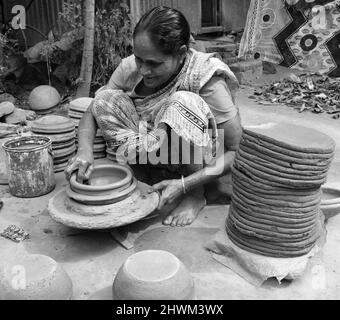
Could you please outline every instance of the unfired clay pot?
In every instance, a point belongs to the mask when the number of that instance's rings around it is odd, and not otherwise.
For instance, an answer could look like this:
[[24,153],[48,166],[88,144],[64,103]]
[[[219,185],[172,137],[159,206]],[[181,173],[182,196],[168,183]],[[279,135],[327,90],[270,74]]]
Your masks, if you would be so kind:
[[58,263],[48,256],[37,254],[23,256],[17,257],[0,262],[0,300],[68,300],[72,298],[73,292],[73,287],[71,279],[62,267]]
[[329,187],[322,187],[322,192],[321,209],[324,214],[326,220],[340,213],[340,189]]
[[55,106],[60,102],[61,98],[59,92],[53,87],[46,85],[41,85],[32,90],[32,91],[29,96],[29,103],[32,110],[37,111],[41,111],[49,109]]
[[72,174],[70,181],[70,186],[73,191],[80,194],[94,196],[100,196],[109,195],[117,191],[121,191],[127,188],[131,185],[132,181],[132,173],[130,169],[124,166],[116,164],[111,164],[107,165],[99,165],[95,167],[87,184],[83,184],[76,181],[76,174]]
[[169,252],[158,250],[146,250],[134,254],[128,258],[118,271],[113,283],[113,299],[118,300],[190,300],[194,299],[194,282],[189,272],[181,261],[175,256]]

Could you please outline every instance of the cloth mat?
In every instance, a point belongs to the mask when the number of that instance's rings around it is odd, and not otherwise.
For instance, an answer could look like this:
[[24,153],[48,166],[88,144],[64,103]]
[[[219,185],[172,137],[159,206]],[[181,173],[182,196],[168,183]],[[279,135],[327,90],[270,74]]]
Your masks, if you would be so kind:
[[208,242],[206,246],[208,250],[210,250],[214,259],[232,270],[252,284],[259,287],[267,280],[271,278],[276,278],[280,283],[283,279],[292,280],[301,277],[307,268],[309,261],[323,246],[326,240],[326,230],[324,226],[324,218],[322,214],[319,225],[319,231],[321,235],[313,248],[309,253],[299,257],[291,258],[273,258],[260,255],[249,252],[238,247],[230,240],[225,230],[224,229],[217,232],[212,241]]

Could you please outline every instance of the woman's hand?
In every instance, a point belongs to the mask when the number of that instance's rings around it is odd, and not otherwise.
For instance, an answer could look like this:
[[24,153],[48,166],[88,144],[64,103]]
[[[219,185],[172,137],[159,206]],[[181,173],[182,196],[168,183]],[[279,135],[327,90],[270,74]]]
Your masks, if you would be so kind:
[[65,170],[66,179],[68,180],[72,177],[71,176],[74,171],[78,170],[77,177],[77,182],[82,183],[90,178],[93,168],[94,159],[92,151],[83,151],[78,149],[76,156],[72,157],[69,161],[67,168]]
[[165,180],[152,186],[152,189],[149,190],[149,192],[158,191],[160,192],[160,199],[157,210],[161,210],[165,205],[173,203],[175,200],[183,194],[182,183],[180,179],[175,179],[171,180]]

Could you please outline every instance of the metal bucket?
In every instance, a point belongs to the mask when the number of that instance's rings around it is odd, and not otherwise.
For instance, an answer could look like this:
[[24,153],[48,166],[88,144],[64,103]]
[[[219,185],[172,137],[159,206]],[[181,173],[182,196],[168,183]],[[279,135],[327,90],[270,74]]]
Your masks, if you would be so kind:
[[8,173],[9,192],[16,197],[27,198],[37,197],[51,192],[55,187],[55,176],[53,167],[52,142],[50,138],[43,136],[34,135],[11,139],[3,144],[3,148],[6,154],[6,162]]

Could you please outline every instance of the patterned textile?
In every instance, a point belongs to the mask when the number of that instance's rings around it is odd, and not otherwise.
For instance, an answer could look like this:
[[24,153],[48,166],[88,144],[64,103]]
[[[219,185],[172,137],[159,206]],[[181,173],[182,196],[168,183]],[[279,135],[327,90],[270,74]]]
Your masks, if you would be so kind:
[[[100,92],[96,97],[92,111],[101,130],[104,138],[111,149],[115,151],[119,160],[127,160],[134,163],[140,152],[151,152],[159,150],[168,134],[166,124],[180,137],[196,146],[205,147],[206,154],[213,154],[216,147],[217,129],[214,117],[210,110],[209,106],[197,95],[191,92],[180,91],[176,92],[169,98],[163,100],[161,109],[158,113],[153,127],[145,121],[140,121],[134,104],[130,97],[125,93],[119,90],[113,90],[109,89]],[[211,128],[211,135],[208,133]]]
[[287,67],[314,72],[318,72],[334,77],[340,77],[340,1],[328,0],[252,0],[249,8],[246,26],[241,43],[239,56],[250,55],[260,59]]

